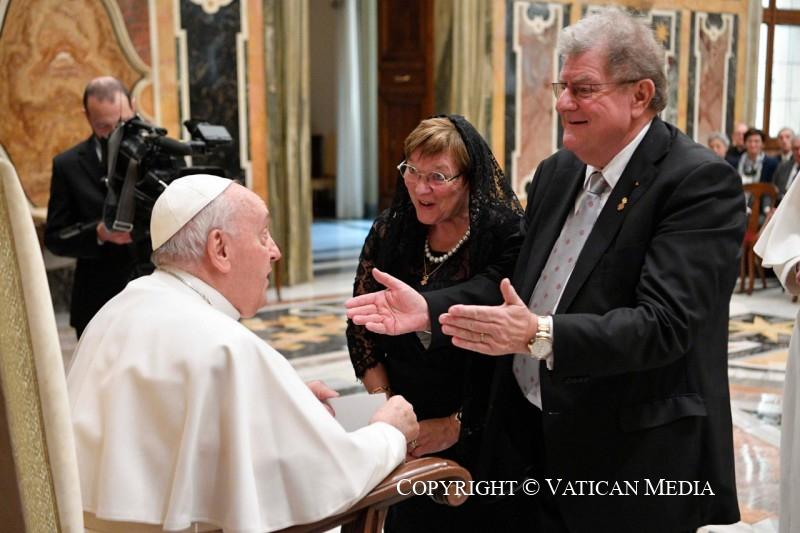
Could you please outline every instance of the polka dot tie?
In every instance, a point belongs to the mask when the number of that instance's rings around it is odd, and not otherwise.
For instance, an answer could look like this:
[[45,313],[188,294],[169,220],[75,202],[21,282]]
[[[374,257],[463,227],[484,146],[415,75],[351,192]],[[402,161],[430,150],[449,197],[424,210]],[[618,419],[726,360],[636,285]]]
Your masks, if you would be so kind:
[[[595,171],[590,175],[587,188],[578,200],[577,207],[570,212],[533,292],[529,305],[530,310],[538,315],[548,315],[553,313],[585,242],[603,206],[601,195],[609,187],[601,172]],[[539,368],[540,362],[528,354],[516,354],[513,369],[518,384],[529,401],[540,408],[542,407]]]

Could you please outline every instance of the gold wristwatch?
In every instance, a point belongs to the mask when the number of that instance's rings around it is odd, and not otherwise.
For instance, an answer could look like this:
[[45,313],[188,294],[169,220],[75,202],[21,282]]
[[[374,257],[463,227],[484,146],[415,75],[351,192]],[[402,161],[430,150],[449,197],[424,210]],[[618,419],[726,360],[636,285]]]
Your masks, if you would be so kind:
[[536,335],[528,341],[528,348],[530,355],[538,360],[545,360],[552,352],[552,316],[539,316]]

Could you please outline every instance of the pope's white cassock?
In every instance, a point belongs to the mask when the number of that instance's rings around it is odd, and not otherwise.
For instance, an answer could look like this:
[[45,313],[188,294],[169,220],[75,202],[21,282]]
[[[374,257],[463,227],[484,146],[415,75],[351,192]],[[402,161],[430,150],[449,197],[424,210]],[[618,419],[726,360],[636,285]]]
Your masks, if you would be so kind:
[[84,509],[101,519],[162,524],[165,529],[183,529],[196,522],[213,524],[234,532],[262,532],[313,521],[343,510],[361,498],[405,458],[406,443],[403,434],[391,425],[377,422],[350,434],[344,431],[281,355],[238,322],[239,313],[219,292],[186,272],[157,270],[153,275],[135,280],[99,312],[81,337],[68,378]]
[[[799,313],[791,338],[784,386],[780,454],[781,458],[780,477],[780,533],[800,532],[800,508],[797,504],[800,499],[800,397],[798,389],[800,385],[800,331],[798,327]],[[764,229],[754,248],[755,252],[763,259],[763,266],[772,267],[783,285],[792,294],[800,294],[800,288],[796,280],[796,269],[800,259],[800,190],[796,179],[768,224]]]

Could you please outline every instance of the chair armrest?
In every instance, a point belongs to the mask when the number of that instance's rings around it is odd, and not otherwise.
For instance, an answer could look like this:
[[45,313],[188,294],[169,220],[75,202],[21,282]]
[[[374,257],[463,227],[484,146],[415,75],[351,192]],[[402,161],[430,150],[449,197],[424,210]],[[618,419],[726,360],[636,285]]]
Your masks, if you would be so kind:
[[[410,489],[414,482],[441,481],[459,481],[468,482],[472,480],[470,473],[456,462],[436,457],[427,457],[412,460],[399,466],[362,499],[343,512],[310,524],[299,525],[280,530],[281,533],[310,533],[326,531],[343,524],[342,532],[351,531],[380,531],[386,511],[392,505],[414,496]],[[454,490],[446,491],[444,486],[439,485],[431,495],[434,501],[451,506],[460,506],[467,498],[464,490],[458,491]],[[398,490],[398,483],[404,480],[409,480],[408,489],[404,490],[408,494],[401,494]]]

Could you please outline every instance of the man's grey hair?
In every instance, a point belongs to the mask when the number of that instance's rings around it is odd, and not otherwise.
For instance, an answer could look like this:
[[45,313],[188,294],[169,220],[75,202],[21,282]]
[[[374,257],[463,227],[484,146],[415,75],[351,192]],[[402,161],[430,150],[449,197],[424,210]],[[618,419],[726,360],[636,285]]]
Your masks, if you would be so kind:
[[708,137],[707,142],[710,146],[711,141],[718,140],[723,143],[726,147],[730,146],[730,142],[728,138],[724,133],[720,132],[712,132]]
[[668,103],[667,84],[665,69],[665,49],[656,39],[653,30],[642,17],[632,15],[618,8],[605,8],[591,14],[575,24],[564,29],[559,37],[558,52],[562,60],[580,55],[592,49],[603,48],[607,51],[606,70],[616,82],[651,79],[655,86],[655,92],[648,107],[657,113],[663,110]]
[[229,187],[200,211],[174,235],[153,252],[151,260],[157,267],[170,266],[189,266],[198,265],[204,256],[209,233],[216,228],[230,234],[235,234],[237,229],[233,222],[235,209],[228,194]]

